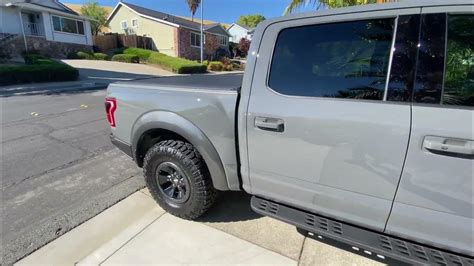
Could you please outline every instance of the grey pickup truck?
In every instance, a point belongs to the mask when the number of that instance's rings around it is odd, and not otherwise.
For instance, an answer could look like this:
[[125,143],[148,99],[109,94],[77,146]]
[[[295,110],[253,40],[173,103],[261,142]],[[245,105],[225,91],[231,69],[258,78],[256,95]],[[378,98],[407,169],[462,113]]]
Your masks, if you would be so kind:
[[187,219],[195,219],[207,211],[216,200],[217,191],[243,190],[252,195],[251,206],[254,211],[293,224],[303,232],[310,232],[340,241],[371,253],[414,264],[473,265],[474,245],[473,218],[474,124],[474,5],[472,1],[411,1],[318,11],[267,20],[258,25],[252,41],[244,74],[174,76],[113,83],[107,89],[106,110],[112,133],[112,142],[142,167],[148,188],[158,203],[171,214]]

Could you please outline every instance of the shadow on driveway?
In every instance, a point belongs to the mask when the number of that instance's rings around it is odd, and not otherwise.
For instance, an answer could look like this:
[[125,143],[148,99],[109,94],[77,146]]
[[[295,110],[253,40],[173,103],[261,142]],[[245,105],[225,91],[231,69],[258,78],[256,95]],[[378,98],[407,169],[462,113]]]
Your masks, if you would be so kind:
[[209,211],[205,215],[198,219],[198,221],[205,222],[215,223],[228,222],[233,222],[251,220],[263,217],[252,210],[250,206],[250,202],[251,196],[244,192],[238,192],[228,191],[226,192],[221,192],[217,200],[217,204]]

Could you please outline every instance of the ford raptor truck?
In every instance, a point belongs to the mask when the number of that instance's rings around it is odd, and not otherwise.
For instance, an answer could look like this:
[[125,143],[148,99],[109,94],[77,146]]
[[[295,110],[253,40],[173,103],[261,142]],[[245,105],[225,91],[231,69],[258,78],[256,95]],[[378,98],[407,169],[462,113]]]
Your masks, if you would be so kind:
[[459,0],[441,1],[419,1],[415,0],[326,10],[286,16],[267,20],[259,24],[253,37],[244,74],[172,76],[114,83],[109,85],[105,102],[112,142],[142,167],[147,186],[158,204],[171,214],[187,219],[196,219],[215,203],[217,191],[242,190],[252,195],[251,206],[254,211],[292,224],[304,232],[312,232],[384,256],[413,264],[473,265],[474,243],[473,197],[474,145],[474,6],[472,1]]

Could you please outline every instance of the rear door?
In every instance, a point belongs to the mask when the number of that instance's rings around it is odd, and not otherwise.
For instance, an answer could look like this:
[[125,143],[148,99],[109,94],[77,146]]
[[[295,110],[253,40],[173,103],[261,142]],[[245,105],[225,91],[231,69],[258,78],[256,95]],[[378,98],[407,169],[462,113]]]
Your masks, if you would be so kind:
[[[248,108],[247,125],[249,168],[252,193],[261,196],[294,206],[379,230],[384,229],[400,177],[407,149],[410,130],[410,118],[409,87],[413,79],[413,60],[416,56],[416,42],[409,38],[418,38],[418,20],[420,8],[409,9],[326,16],[275,23],[270,25],[265,31],[258,55]],[[391,72],[390,67],[392,60],[394,65],[401,65]],[[394,41],[398,49],[393,49]]]
[[387,232],[463,253],[473,255],[474,223],[473,218],[474,202],[473,189],[473,149],[474,65],[474,24],[473,5],[436,8],[424,8],[417,75],[414,93],[412,132],[405,166],[390,218],[387,227]]

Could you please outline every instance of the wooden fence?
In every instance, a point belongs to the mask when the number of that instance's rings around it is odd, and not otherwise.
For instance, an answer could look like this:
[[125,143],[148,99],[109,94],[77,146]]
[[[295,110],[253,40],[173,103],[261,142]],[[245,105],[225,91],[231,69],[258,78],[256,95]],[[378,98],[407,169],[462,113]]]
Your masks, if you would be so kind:
[[131,47],[148,49],[153,50],[153,41],[151,38],[142,36],[111,33],[113,34],[99,35],[93,36],[93,42],[95,50],[102,52],[107,52],[111,50],[123,47]]

